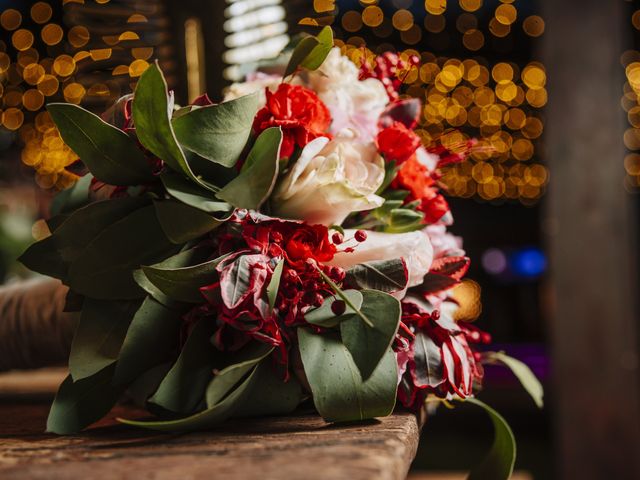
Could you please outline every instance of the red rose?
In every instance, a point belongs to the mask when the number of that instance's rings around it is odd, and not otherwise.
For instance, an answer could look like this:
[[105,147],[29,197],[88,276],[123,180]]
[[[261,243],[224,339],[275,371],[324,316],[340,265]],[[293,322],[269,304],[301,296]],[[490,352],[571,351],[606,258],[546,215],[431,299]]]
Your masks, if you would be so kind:
[[319,225],[315,225],[299,224],[297,229],[291,235],[286,243],[285,249],[290,260],[294,262],[311,258],[322,263],[332,260],[336,251],[336,247],[329,241],[328,230],[325,226]]
[[401,123],[396,121],[389,127],[382,129],[377,136],[377,148],[387,161],[395,161],[399,164],[401,164],[410,158],[421,144],[420,138],[411,130]]
[[274,93],[266,90],[267,101],[265,106],[257,113],[252,126],[257,134],[268,128],[279,126],[283,131],[283,141],[281,151],[281,157],[290,157],[296,145],[301,148],[314,139],[320,136],[330,136],[326,132],[331,122],[331,116],[329,110],[313,91],[301,86],[293,86],[283,82]]

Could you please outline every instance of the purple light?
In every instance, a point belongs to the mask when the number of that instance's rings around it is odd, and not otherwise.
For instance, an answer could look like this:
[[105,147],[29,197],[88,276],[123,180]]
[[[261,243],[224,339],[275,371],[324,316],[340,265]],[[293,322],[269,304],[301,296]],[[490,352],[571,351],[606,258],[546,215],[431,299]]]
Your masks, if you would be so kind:
[[489,273],[494,275],[498,275],[502,273],[506,270],[507,266],[507,258],[503,251],[494,248],[488,250],[483,253],[482,257],[481,262],[485,270]]

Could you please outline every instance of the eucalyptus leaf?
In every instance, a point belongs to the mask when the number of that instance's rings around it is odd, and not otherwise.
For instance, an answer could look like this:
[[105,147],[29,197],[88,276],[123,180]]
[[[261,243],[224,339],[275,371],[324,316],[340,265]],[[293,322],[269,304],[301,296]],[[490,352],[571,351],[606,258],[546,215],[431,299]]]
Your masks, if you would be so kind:
[[221,191],[217,193],[217,197],[227,202],[237,208],[243,208],[257,210],[267,200],[273,189],[278,176],[280,151],[283,136],[280,127],[265,129],[256,140],[239,175],[225,186]]
[[265,359],[257,366],[254,380],[249,391],[234,414],[234,416],[241,417],[252,416],[285,415],[293,412],[300,403],[304,396],[302,387],[293,375],[285,382],[282,376],[278,374],[269,361]]
[[218,403],[244,378],[263,360],[273,351],[273,347],[257,342],[252,342],[233,355],[229,355],[231,364],[216,373],[214,377],[210,382],[206,391],[206,403],[209,408]]
[[[168,270],[197,265],[205,261],[209,258],[211,251],[207,248],[202,248],[196,247],[191,249],[185,250],[158,263],[151,266],[156,269],[164,270]],[[176,306],[176,300],[172,299],[160,290],[157,286],[152,283],[141,268],[134,271],[134,278],[137,284],[156,300],[164,305],[172,308]]]
[[231,210],[231,206],[227,203],[218,201],[210,190],[205,189],[190,181],[180,175],[170,172],[166,172],[160,175],[161,180],[167,191],[171,196],[183,203],[208,213],[219,212],[227,212]]
[[141,150],[132,139],[123,131],[105,122],[101,118],[77,105],[66,103],[54,103],[47,105],[47,109],[58,129],[63,140],[79,157],[97,179],[112,185],[133,185],[150,182],[154,179],[150,166]]
[[209,214],[180,202],[170,201],[154,201],[156,215],[165,234],[170,241],[179,245],[202,236],[219,226],[223,221],[217,219]]
[[351,317],[362,307],[363,301],[363,296],[360,291],[348,289],[343,291],[343,295],[349,299],[350,306],[345,303],[345,309],[343,313],[339,315],[335,314],[332,309],[333,303],[337,301],[343,301],[342,298],[336,295],[330,297],[326,297],[323,302],[319,307],[310,310],[305,313],[305,321],[314,325],[326,328],[331,328],[336,326],[342,321]]
[[282,257],[278,262],[273,272],[270,280],[267,286],[266,290],[270,308],[273,310],[276,301],[277,295],[279,288],[281,277],[284,265],[284,260]]
[[181,324],[180,313],[167,308],[152,298],[147,297],[133,317],[126,334],[119,353],[112,382],[116,385],[127,385],[136,379],[144,372],[168,360],[177,343]]
[[363,301],[360,310],[372,323],[372,327],[366,324],[355,314],[340,323],[340,331],[343,343],[348,349],[364,380],[370,377],[388,350],[396,334],[400,320],[401,311],[400,302],[392,296],[383,292],[375,290],[362,290]]
[[203,303],[204,299],[199,290],[199,288],[213,283],[218,279],[219,275],[216,269],[219,263],[229,256],[225,255],[215,259],[194,265],[178,268],[172,268],[148,266],[143,266],[142,270],[149,281],[164,294],[173,300],[192,303]]
[[85,175],[79,178],[73,186],[62,191],[56,195],[52,201],[50,210],[51,215],[55,215],[71,213],[88,204],[90,200],[89,195],[89,190],[94,176],[90,173],[86,173]]
[[508,480],[511,476],[514,467],[516,456],[516,445],[514,436],[509,426],[506,422],[504,418],[493,409],[479,400],[474,398],[468,398],[465,402],[481,407],[490,417],[494,427],[494,440],[491,448],[488,454],[482,463],[472,469],[466,480]]
[[378,290],[384,292],[394,292],[401,291],[407,286],[408,278],[407,268],[404,261],[400,258],[390,260],[366,262],[355,266],[346,271],[346,283],[355,285],[361,289],[367,289]]
[[117,419],[122,423],[152,430],[170,432],[181,432],[207,429],[217,425],[232,416],[238,408],[250,389],[255,377],[256,369],[254,368],[247,378],[225,398],[219,403],[203,411],[188,417],[175,420],[159,421],[138,421],[123,419]]
[[254,118],[259,108],[259,96],[258,92],[219,104],[194,109],[172,121],[177,139],[182,146],[209,160],[220,164],[226,167],[231,167],[235,165],[250,137]]
[[176,248],[166,237],[156,217],[154,207],[151,205],[137,210],[120,220],[105,228],[82,252],[73,263],[69,271],[68,284],[75,292],[98,299],[123,299],[142,298],[145,292],[134,282],[133,271],[142,264],[151,264],[175,252]]
[[178,358],[171,369],[149,401],[169,411],[184,414],[193,412],[203,400],[206,387],[213,376],[212,372],[215,350],[209,340],[213,333],[215,322],[210,318],[202,318],[193,328]]
[[527,365],[521,361],[517,359],[507,355],[503,352],[486,352],[484,357],[488,363],[500,363],[509,368],[518,379],[527,392],[532,398],[538,408],[543,408],[544,404],[543,398],[544,392],[542,385],[535,375]]
[[121,389],[112,386],[111,381],[113,370],[112,364],[99,372],[85,379],[74,382],[69,374],[61,384],[51,407],[47,421],[47,432],[63,435],[75,434],[100,419],[110,411],[121,393]]
[[302,39],[294,49],[289,62],[285,70],[284,76],[286,77],[293,73],[300,67],[310,70],[315,70],[323,63],[333,46],[333,33],[331,27],[325,26],[316,37],[306,37]]
[[318,335],[304,328],[298,328],[299,346],[305,373],[311,387],[315,406],[324,419],[331,422],[354,421],[389,415],[394,410],[397,387],[397,365],[395,355],[391,349],[388,350],[368,380],[363,381],[359,371],[349,351],[336,335],[326,334]]
[[167,164],[174,171],[182,173],[195,182],[202,184],[192,171],[178,142],[170,120],[170,105],[166,81],[157,62],[149,66],[141,76],[137,84],[132,104],[132,113],[138,139],[142,145]]
[[130,323],[139,306],[139,302],[123,301],[108,301],[86,298],[83,303],[82,311],[78,325],[72,342],[69,359],[69,370],[74,382],[93,375],[116,361],[126,335]]
[[106,229],[132,212],[148,203],[147,199],[135,197],[107,200],[92,203],[77,210],[62,222],[50,236],[30,246],[19,259],[24,265],[33,270],[43,274],[66,280],[70,266],[82,253],[89,244]]

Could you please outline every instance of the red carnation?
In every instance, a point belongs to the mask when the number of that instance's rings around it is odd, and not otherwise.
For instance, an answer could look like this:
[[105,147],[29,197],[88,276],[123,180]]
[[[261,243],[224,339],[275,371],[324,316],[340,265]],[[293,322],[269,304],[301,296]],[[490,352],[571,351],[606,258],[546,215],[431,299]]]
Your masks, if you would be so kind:
[[301,148],[314,139],[320,136],[329,136],[326,132],[331,122],[331,116],[329,110],[313,91],[301,86],[294,86],[283,82],[274,93],[266,90],[267,103],[257,114],[254,120],[253,127],[257,134],[270,127],[281,127],[284,135],[281,150],[281,157],[290,157],[296,145]]
[[290,261],[294,261],[305,260],[311,258],[319,262],[324,263],[333,259],[336,251],[335,245],[329,241],[327,227],[320,225],[315,225],[299,224],[297,229],[291,235],[286,243],[285,249]]
[[410,129],[403,124],[396,121],[389,127],[382,129],[377,136],[377,147],[387,161],[396,161],[398,165],[403,163],[410,158],[421,144],[420,138]]
[[424,221],[428,224],[432,224],[438,222],[445,215],[449,212],[449,205],[443,195],[438,194],[429,199],[422,199],[421,203],[417,208],[418,211],[423,212],[425,216]]

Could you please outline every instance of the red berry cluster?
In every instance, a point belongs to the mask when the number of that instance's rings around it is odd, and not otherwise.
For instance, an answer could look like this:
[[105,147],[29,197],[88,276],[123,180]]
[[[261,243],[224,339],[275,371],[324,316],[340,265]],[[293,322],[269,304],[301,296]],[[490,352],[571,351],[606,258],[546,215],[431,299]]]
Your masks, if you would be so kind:
[[419,56],[414,55],[410,56],[408,61],[401,59],[398,54],[391,52],[386,52],[376,57],[374,67],[365,61],[360,68],[360,79],[373,78],[380,80],[383,84],[391,101],[397,100],[399,96],[399,90],[405,77],[398,76],[404,72],[405,76],[411,68],[417,66],[420,62]]

